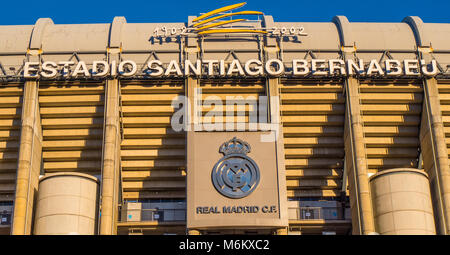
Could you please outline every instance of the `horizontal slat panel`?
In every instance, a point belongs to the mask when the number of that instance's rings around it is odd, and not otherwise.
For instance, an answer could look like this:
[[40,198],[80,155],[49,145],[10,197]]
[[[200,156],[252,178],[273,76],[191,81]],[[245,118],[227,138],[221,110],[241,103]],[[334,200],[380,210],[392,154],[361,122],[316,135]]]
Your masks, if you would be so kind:
[[53,162],[44,162],[44,166],[43,164],[45,170],[50,172],[59,171],[86,171],[90,170],[95,171],[100,171],[101,167],[101,162],[99,161],[88,161],[82,160],[84,161],[75,161]]
[[149,170],[137,171],[128,171],[124,170],[122,173],[122,176],[125,181],[134,180],[140,180],[140,181],[153,179],[157,180],[166,179],[181,178],[185,178],[187,173],[183,170],[172,169],[174,170],[155,170],[147,171]]
[[17,141],[0,141],[0,151],[17,151],[19,147],[19,142]]
[[170,80],[163,80],[159,81],[121,81],[121,94],[157,94],[180,93],[180,94],[184,93],[184,85],[185,81],[183,80],[176,81]]
[[367,148],[366,151],[368,157],[417,157],[419,153],[418,149],[414,148]]
[[311,158],[309,159],[287,159],[285,160],[286,168],[323,168],[328,167],[332,168],[342,166],[343,162],[342,158]]
[[121,156],[123,160],[140,159],[145,159],[166,158],[184,158],[185,156],[185,150],[183,149],[162,149],[158,150],[122,150],[121,152]]
[[2,184],[15,183],[16,177],[16,173],[0,173],[0,184]]
[[290,179],[301,178],[318,178],[316,177],[323,178],[340,178],[342,171],[341,169],[286,169],[286,177]]
[[298,104],[315,103],[319,104],[330,103],[344,103],[344,98],[342,94],[338,93],[289,93],[283,94],[283,92],[280,96],[281,100],[283,104]]
[[86,149],[91,148],[89,149],[101,148],[102,144],[102,140],[56,140],[54,141],[44,141],[43,144],[43,149],[44,151],[49,150],[77,150]]
[[104,100],[103,95],[62,95],[58,96],[40,96],[39,99],[39,103],[41,107],[56,106],[84,106],[103,105]]
[[182,189],[186,187],[185,182],[186,181],[133,181],[125,181],[127,182],[123,182],[123,189],[126,191],[130,190],[145,189],[156,189],[160,190],[160,189],[164,190],[165,189]]
[[[15,183],[2,183],[4,184],[0,184],[0,193],[5,193],[14,194],[15,188]],[[14,195],[12,195],[11,198],[14,199]]]
[[77,140],[98,139],[102,139],[103,135],[103,131],[102,128],[86,128],[82,129],[51,129],[43,130],[43,136],[45,140],[56,140],[54,139],[63,140]]
[[175,190],[168,190],[170,191],[162,190],[151,192],[153,191],[125,191],[124,194],[123,198],[128,200],[145,199],[150,199],[154,198],[158,199],[165,198],[186,198],[186,193],[185,191]]
[[0,130],[4,130],[19,129],[21,124],[21,120],[19,119],[0,119]]
[[18,153],[17,151],[13,152],[9,152],[8,151],[4,152],[0,152],[0,164],[4,163],[2,162],[13,161],[17,161],[18,157]]
[[420,104],[364,104],[360,106],[363,113],[364,114],[387,114],[385,113],[393,114],[397,114],[416,115],[421,113],[422,109],[422,105]]
[[419,133],[419,128],[416,126],[366,126],[364,127],[365,135],[366,137],[371,136],[369,137],[376,136],[389,136],[387,137],[394,136],[415,136],[417,137]]
[[343,104],[298,104],[294,105],[283,105],[281,106],[281,110],[283,115],[303,114],[304,115],[327,114],[341,114],[345,113],[345,105]]
[[42,119],[42,126],[44,129],[48,129],[53,128],[53,129],[60,128],[98,128],[103,126],[104,119],[102,118],[60,118],[56,119]]
[[365,143],[366,143],[368,147],[397,147],[418,146],[419,144],[419,139],[416,137],[395,137],[391,138],[387,137],[366,137],[365,139]]
[[[295,190],[287,190],[287,196],[290,197],[304,197],[308,198],[315,197],[336,197],[340,195],[340,189],[326,190],[328,189],[321,189],[316,188],[316,189]],[[349,195],[347,191],[347,196]]]
[[[20,118],[21,113],[22,109],[18,107],[13,107],[15,108],[0,108],[0,119],[7,119]],[[0,100],[2,99],[0,96]]]
[[390,81],[377,81],[370,84],[364,83],[366,82],[361,82],[360,87],[360,92],[379,92],[377,93],[384,92],[388,93],[391,92],[421,92],[423,91],[421,83],[421,81],[415,81],[410,83],[400,82],[402,81],[393,83]]
[[166,138],[160,139],[157,138],[153,139],[127,139],[123,141],[121,145],[122,149],[145,149],[160,148],[165,147],[180,148],[184,148],[185,144],[185,140],[183,139],[173,139],[169,138],[165,139]]
[[20,131],[18,130],[0,130],[0,141],[4,141],[19,140],[20,138]]
[[7,162],[0,162],[0,170],[5,171],[13,171],[17,169],[17,163],[15,162],[5,161]]
[[49,161],[77,161],[82,159],[85,160],[101,159],[102,154],[101,150],[85,150],[81,151],[44,151],[43,154],[44,161],[48,162]]
[[282,83],[280,87],[281,87],[281,92],[284,93],[288,93],[301,92],[305,93],[310,92],[316,93],[333,92],[342,92],[343,88],[341,84],[325,84],[309,83],[309,81],[302,81],[301,84],[297,83],[291,83],[290,85],[289,81],[286,83]]
[[172,101],[177,99],[179,95],[175,94],[147,94],[143,95],[139,94],[123,94],[122,97],[122,103],[124,106],[131,105],[171,105]]
[[365,104],[382,103],[387,104],[394,103],[398,104],[411,103],[421,103],[423,98],[423,97],[422,93],[363,93],[359,96],[361,97],[361,102]]
[[177,110],[172,107],[173,106],[167,105],[160,105],[146,106],[143,105],[139,106],[122,106],[123,116],[127,117],[134,116],[172,116],[172,114]]
[[185,164],[184,160],[177,160],[173,159],[167,160],[158,159],[156,160],[123,160],[122,163],[122,168],[126,170],[132,170],[147,169],[152,168],[165,169],[184,168]]
[[0,107],[5,107],[9,108],[14,107],[20,107],[22,103],[22,99],[21,96],[8,96],[4,97],[0,97]]
[[323,125],[330,126],[337,125],[342,126],[344,122],[344,116],[340,115],[319,115],[317,116],[282,116],[282,120],[284,125],[286,126],[290,126],[297,125],[307,126],[312,125],[310,126]]
[[286,181],[287,189],[297,189],[305,187],[320,187],[324,189],[333,189],[339,187],[341,182],[338,180],[325,179],[323,180],[310,180],[306,179],[304,180],[288,180]]
[[285,137],[295,137],[316,136],[342,136],[345,129],[341,126],[293,126],[289,127],[283,126],[283,133]]
[[286,148],[301,147],[306,147],[304,146],[311,147],[328,146],[332,147],[339,146],[339,147],[343,146],[343,138],[331,137],[318,137],[320,138],[314,137],[301,137],[299,138],[286,138],[284,139],[285,145]]
[[295,158],[310,157],[314,156],[315,157],[343,157],[344,155],[344,150],[341,148],[286,148],[285,151],[286,158]]
[[385,168],[385,169],[397,167],[414,167],[417,163],[418,162],[414,159],[404,158],[382,158],[384,159],[378,158],[371,158],[367,159],[368,168]]
[[99,83],[75,82],[71,82],[67,84],[63,84],[58,82],[52,84],[43,82],[40,82],[39,91],[39,96],[49,96],[72,95],[97,95],[104,94],[104,88],[103,84]]
[[172,137],[183,137],[185,136],[185,132],[177,132],[170,128],[156,128],[153,127],[149,128],[125,128],[124,130],[124,134],[126,139],[137,138],[153,138]]
[[104,110],[103,106],[81,106],[77,107],[41,107],[40,110],[41,117],[43,118],[52,117],[50,118],[60,117],[64,118],[70,116],[71,118],[78,117],[88,117],[103,116]]
[[400,115],[367,115],[362,117],[365,126],[366,125],[378,125],[382,126],[399,125],[406,125],[417,126],[420,122],[420,116]]

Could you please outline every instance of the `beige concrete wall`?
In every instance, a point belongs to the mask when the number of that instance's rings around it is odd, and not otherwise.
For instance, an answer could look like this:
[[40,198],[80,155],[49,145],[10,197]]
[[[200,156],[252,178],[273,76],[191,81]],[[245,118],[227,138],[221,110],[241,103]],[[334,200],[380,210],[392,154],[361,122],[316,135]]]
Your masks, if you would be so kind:
[[[261,142],[261,134],[266,135],[270,132],[196,132],[190,131],[188,135],[188,143],[187,200],[187,225],[188,229],[223,228],[279,228],[288,226],[287,206],[285,185],[282,184],[285,178],[284,168],[277,160],[277,141],[271,142]],[[221,145],[234,137],[242,140],[251,145],[251,152],[247,154],[258,166],[260,175],[260,181],[251,193],[241,198],[229,198],[219,193],[214,186],[212,180],[212,172],[215,165],[223,156],[219,151]],[[258,206],[259,210],[254,213],[226,213],[222,210],[224,206]],[[217,213],[197,213],[197,207],[217,207]],[[267,212],[262,211],[264,206],[274,206],[275,211]]]
[[85,174],[75,173],[59,173],[46,175],[40,181],[35,219],[34,232],[35,235],[69,235],[73,234],[78,235],[91,235],[96,234],[96,228],[98,196],[98,180],[94,177]]
[[415,169],[401,168],[381,171],[370,177],[370,181],[371,191],[374,208],[374,215],[376,226],[376,231],[383,235],[432,235],[436,233],[431,199],[430,188],[427,174],[423,171]]

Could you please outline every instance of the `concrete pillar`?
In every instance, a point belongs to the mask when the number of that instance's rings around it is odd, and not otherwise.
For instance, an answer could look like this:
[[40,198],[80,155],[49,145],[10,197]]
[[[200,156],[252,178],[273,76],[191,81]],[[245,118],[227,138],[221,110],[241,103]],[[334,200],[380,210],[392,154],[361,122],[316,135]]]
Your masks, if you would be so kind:
[[[266,94],[268,98],[268,121],[272,126],[272,128],[277,128],[274,130],[276,138],[276,158],[278,162],[279,167],[285,168],[285,157],[284,144],[283,125],[281,119],[281,110],[280,87],[280,78],[268,78],[266,85]],[[287,190],[286,177],[286,173],[285,169],[279,169],[280,173],[279,186],[279,196],[280,202],[279,207],[280,213],[280,217],[285,219],[289,219],[288,212]],[[287,231],[288,223],[286,223],[285,233],[287,236]]]
[[100,235],[112,235],[117,233],[116,223],[117,218],[120,170],[120,152],[118,156],[120,144],[119,107],[119,83],[117,79],[112,80],[107,80],[105,87],[105,107],[106,109],[104,119],[103,157],[102,168],[102,174],[100,220]]
[[42,134],[39,111],[38,96],[38,86],[36,81],[27,81],[24,86],[23,102],[22,104],[21,137],[19,151],[16,188],[12,234],[15,235],[27,235],[31,234],[33,210],[33,205],[38,187],[42,156]]
[[352,215],[353,234],[361,234],[366,235],[375,232],[373,209],[367,171],[367,163],[363,130],[363,125],[360,107],[359,82],[354,78],[348,78],[345,84],[346,88],[346,118],[344,140],[345,138],[346,165],[349,170],[348,177]]
[[202,121],[197,117],[201,117],[196,114],[200,114],[202,113],[197,112],[201,110],[197,105],[197,100],[201,100],[201,98],[197,98],[201,95],[197,95],[197,89],[200,85],[200,81],[197,79],[192,77],[188,77],[186,78],[185,87],[185,91],[186,97],[188,101],[187,104],[188,108],[186,108],[187,112],[186,112],[188,120],[187,125],[188,127],[189,125],[188,131],[194,131],[194,125],[198,124]]
[[188,235],[201,235],[200,231],[198,230],[193,229],[189,229],[188,231]]
[[450,234],[450,175],[449,162],[447,150],[447,145],[445,139],[444,125],[442,119],[439,94],[436,79],[432,78],[424,81],[424,97],[420,137],[421,147],[424,167],[429,176],[433,200],[435,219],[439,234]]
[[288,235],[288,231],[287,228],[280,228],[282,229],[277,229],[276,231],[276,235]]

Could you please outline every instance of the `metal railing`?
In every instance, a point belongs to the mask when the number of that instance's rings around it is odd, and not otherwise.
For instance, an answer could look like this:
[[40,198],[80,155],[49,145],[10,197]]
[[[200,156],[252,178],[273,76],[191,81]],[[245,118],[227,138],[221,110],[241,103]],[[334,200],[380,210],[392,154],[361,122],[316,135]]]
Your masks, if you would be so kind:
[[[121,209],[121,222],[143,222],[150,221],[167,222],[186,221],[186,209]],[[347,218],[341,207],[289,207],[288,210],[289,219],[298,220],[342,220]]]
[[317,220],[321,219],[326,220],[341,220],[346,218],[342,211],[342,207],[289,207],[288,210],[289,219],[298,220]]
[[167,222],[186,221],[186,209],[127,209],[122,209],[121,222],[141,222],[150,221]]

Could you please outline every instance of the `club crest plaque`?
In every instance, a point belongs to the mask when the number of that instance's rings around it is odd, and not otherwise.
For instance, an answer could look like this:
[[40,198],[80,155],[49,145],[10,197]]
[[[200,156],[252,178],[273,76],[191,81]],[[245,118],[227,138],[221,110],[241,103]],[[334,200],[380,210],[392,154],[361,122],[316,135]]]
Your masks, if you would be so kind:
[[258,185],[260,180],[260,172],[258,166],[255,161],[246,155],[252,150],[250,144],[235,137],[220,146],[219,150],[224,156],[214,165],[211,176],[213,185],[218,192],[227,197],[237,199],[245,197],[254,191]]

